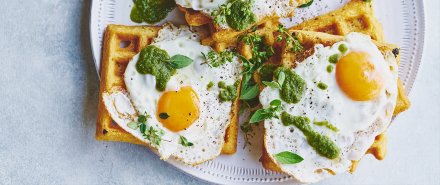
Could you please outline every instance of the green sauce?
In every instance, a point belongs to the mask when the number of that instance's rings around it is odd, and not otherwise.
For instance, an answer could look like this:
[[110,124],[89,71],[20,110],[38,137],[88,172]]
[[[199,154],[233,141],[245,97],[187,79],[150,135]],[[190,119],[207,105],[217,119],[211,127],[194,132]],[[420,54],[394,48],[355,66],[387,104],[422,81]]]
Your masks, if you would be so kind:
[[130,16],[130,17],[133,22],[140,23],[145,22],[151,24],[156,23],[164,19],[168,14],[170,12],[176,7],[175,1],[173,0],[135,0],[134,5],[131,11]]
[[252,1],[248,0],[243,1],[241,0],[234,0],[236,1],[232,1],[232,4],[230,8],[230,13],[229,11],[227,15],[226,13],[226,21],[228,25],[232,28],[236,30],[244,30],[248,28],[253,25],[256,21],[256,17],[254,13],[253,13],[251,9]]
[[278,76],[278,74],[282,71],[285,73],[286,77],[284,82],[280,90],[280,95],[282,100],[288,103],[298,103],[301,99],[304,93],[306,86],[306,84],[304,80],[298,75],[293,71],[289,69],[283,67],[279,67],[275,72],[275,75]]
[[314,131],[310,125],[310,121],[309,118],[302,116],[293,116],[287,113],[288,112],[283,112],[281,116],[281,118],[283,125],[288,126],[293,125],[303,132],[309,144],[313,147],[316,152],[322,156],[330,159],[334,159],[340,156],[340,150],[336,143],[326,136]]
[[167,52],[153,45],[149,45],[140,52],[139,58],[136,64],[136,68],[139,73],[144,74],[150,74],[156,76],[156,89],[160,91],[164,91],[167,83],[172,75],[177,71],[166,61],[170,58]]
[[259,72],[261,80],[262,81],[272,81],[273,79],[274,71],[275,71],[277,67],[276,65],[268,64],[267,65],[263,65],[260,69]]
[[232,85],[227,85],[222,81],[218,83],[218,87],[221,88],[219,95],[219,97],[221,102],[225,102],[234,100],[237,96],[237,92],[238,82],[237,82]]

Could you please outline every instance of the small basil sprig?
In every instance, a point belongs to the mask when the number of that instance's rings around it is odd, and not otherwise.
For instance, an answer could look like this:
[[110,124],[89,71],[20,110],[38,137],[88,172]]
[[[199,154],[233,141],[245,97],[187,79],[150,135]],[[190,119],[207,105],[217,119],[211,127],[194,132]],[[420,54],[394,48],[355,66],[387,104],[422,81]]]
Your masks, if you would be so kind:
[[188,141],[184,136],[180,136],[180,144],[183,146],[188,147],[193,146],[193,143]]
[[282,72],[279,72],[278,76],[276,80],[276,81],[269,82],[267,81],[263,81],[262,83],[269,87],[277,89],[281,89],[282,86],[284,82],[286,77],[285,73],[281,71]]
[[177,54],[168,59],[167,62],[175,69],[180,69],[189,66],[193,61],[192,59],[186,56]]
[[268,108],[264,109],[258,109],[251,117],[249,123],[256,123],[262,121],[266,119],[275,118],[273,117],[278,118],[279,113],[282,111],[281,102],[282,101],[277,99],[270,102],[270,106]]
[[294,153],[288,151],[284,151],[274,155],[276,161],[282,164],[295,164],[303,161],[304,159],[300,156]]

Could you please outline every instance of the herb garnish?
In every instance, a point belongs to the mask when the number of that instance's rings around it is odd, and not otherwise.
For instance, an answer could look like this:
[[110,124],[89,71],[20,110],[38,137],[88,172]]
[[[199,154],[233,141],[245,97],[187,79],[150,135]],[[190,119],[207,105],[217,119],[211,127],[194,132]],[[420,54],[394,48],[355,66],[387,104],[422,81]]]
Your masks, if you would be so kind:
[[166,112],[162,112],[164,113],[160,113],[159,116],[161,119],[166,119],[170,117]]
[[184,136],[180,136],[180,142],[179,143],[183,146],[188,147],[193,146],[193,143],[188,141]]
[[167,62],[175,69],[180,69],[186,67],[192,63],[193,61],[192,59],[186,56],[177,54],[179,55],[177,55],[172,56],[169,60],[168,58]]
[[281,100],[276,99],[272,101],[271,100],[269,108],[263,109],[258,109],[251,117],[249,123],[256,123],[262,121],[266,119],[275,118],[279,118],[279,115],[282,110],[281,101]]
[[274,156],[277,161],[278,162],[282,164],[295,164],[303,161],[304,159],[300,156],[294,153],[288,151],[284,151],[274,155]]
[[215,11],[211,14],[214,19],[214,23],[218,25],[227,23],[230,27],[236,30],[244,30],[246,29],[256,22],[256,15],[252,12],[251,7],[253,3],[253,0],[228,0],[228,2],[222,5]]
[[209,51],[206,55],[205,53],[201,53],[203,57],[204,57],[206,61],[205,63],[209,65],[211,67],[218,67],[228,62],[232,62],[235,52],[234,51],[226,50],[219,53],[218,53],[214,51]]
[[306,3],[299,6],[297,7],[302,8],[303,8],[311,6],[314,0],[308,0],[310,1]]
[[207,86],[207,90],[209,91],[214,85],[214,82],[210,81]]
[[162,136],[164,135],[164,131],[161,129],[160,128],[156,129],[152,126],[148,126],[147,124],[147,120],[152,117],[146,113],[144,115],[140,115],[137,120],[137,124],[136,122],[130,122],[126,125],[130,128],[134,130],[139,129],[145,139],[149,140],[152,143],[158,146],[160,146],[160,144],[162,140]]
[[277,89],[281,89],[282,86],[286,78],[285,72],[281,71],[278,73],[278,77],[277,77],[276,81],[269,82],[265,81],[262,81],[262,83],[269,87]]
[[289,33],[289,31],[283,26],[285,25],[280,24],[278,28],[278,32],[279,34],[277,37],[277,41],[280,42],[284,41],[286,42],[285,47],[287,49],[291,52],[299,52],[303,50],[303,47],[299,41],[294,34],[295,33]]
[[176,7],[176,4],[174,0],[134,0],[134,4],[130,14],[130,18],[133,22],[140,23],[145,22],[151,24],[156,23],[164,19],[168,14],[170,12]]
[[221,102],[225,102],[234,100],[237,96],[237,93],[238,81],[236,82],[232,85],[226,85],[225,82],[221,81],[218,84],[218,86],[220,89],[219,97]]

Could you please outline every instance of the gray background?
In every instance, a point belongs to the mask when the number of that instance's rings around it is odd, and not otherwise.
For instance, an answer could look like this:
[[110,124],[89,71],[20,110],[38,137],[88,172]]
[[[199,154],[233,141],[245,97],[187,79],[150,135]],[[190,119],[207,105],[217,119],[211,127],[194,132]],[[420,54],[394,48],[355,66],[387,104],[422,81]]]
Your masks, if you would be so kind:
[[[201,184],[205,182],[184,174],[173,167],[159,160],[153,153],[142,147],[129,144],[96,141],[94,137],[97,108],[99,82],[93,63],[89,41],[88,21],[89,17],[90,1],[72,0],[22,0],[12,1],[0,0],[0,121],[0,184]],[[439,0],[426,0],[427,33],[424,57],[414,89],[411,94],[412,108],[397,118],[389,131],[389,147],[387,159],[379,162],[367,156],[354,175],[343,175],[324,181],[325,184],[440,184],[440,107],[440,53]]]

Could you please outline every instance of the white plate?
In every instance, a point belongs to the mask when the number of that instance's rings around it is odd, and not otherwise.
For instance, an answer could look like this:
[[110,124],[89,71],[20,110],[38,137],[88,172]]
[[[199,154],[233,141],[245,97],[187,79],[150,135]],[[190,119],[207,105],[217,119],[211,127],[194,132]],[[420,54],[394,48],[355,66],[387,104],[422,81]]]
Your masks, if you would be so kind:
[[[425,27],[423,1],[419,0],[374,0],[376,16],[383,25],[386,39],[389,43],[393,43],[401,46],[401,62],[399,71],[399,75],[405,86],[407,94],[409,93],[417,74],[418,68],[420,64],[424,45],[424,35]],[[261,145],[262,139],[258,137],[254,137],[250,139],[252,144],[243,149],[244,143],[244,137],[240,131],[239,136],[238,150],[236,154],[229,156],[223,155],[214,160],[195,167],[186,166],[173,160],[167,161],[171,164],[187,173],[210,182],[222,184],[254,184],[270,182],[290,183],[291,177],[284,174],[276,173],[263,169],[258,159],[261,153]],[[139,25],[130,21],[129,15],[133,4],[133,0],[93,0],[91,11],[90,26],[90,30],[91,42],[97,71],[99,71],[101,56],[101,52],[103,33],[108,24]],[[327,0],[325,1],[316,1],[311,7],[304,9],[298,9],[294,20],[284,20],[289,26],[299,22],[304,19],[308,19],[314,16],[329,12],[340,7],[349,0]],[[183,24],[184,21],[180,12],[174,10],[165,21],[170,21],[176,24]]]

